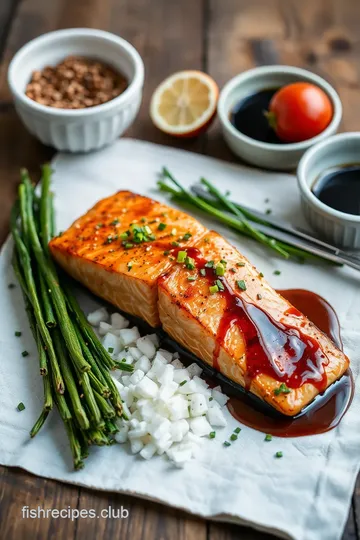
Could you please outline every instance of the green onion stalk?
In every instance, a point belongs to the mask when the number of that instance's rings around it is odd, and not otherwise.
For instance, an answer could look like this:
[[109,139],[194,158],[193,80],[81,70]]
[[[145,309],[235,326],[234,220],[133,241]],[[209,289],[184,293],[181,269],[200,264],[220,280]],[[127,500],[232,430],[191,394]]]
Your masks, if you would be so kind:
[[214,197],[214,201],[209,202],[207,198],[195,195],[190,191],[184,188],[165,166],[163,167],[157,184],[161,191],[169,193],[176,202],[192,207],[198,208],[215,219],[240,233],[257,241],[274,251],[283,258],[288,259],[291,257],[295,257],[302,262],[307,259],[320,259],[322,258],[306,251],[277,240],[257,230],[255,226],[247,220],[259,223],[267,224],[267,222],[254,217],[250,212],[239,205],[232,202],[227,195],[221,193],[214,185],[204,178],[201,178],[201,182],[207,189],[208,193]]

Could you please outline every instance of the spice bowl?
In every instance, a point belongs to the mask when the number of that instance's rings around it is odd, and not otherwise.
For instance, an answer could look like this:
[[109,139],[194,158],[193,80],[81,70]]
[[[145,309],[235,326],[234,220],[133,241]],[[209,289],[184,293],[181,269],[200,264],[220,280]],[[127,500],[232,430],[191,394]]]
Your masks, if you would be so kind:
[[[276,170],[290,170],[296,168],[300,159],[307,149],[322,140],[336,133],[342,117],[342,107],[340,99],[334,88],[325,80],[309,71],[297,67],[277,65],[254,68],[237,75],[226,84],[220,94],[218,105],[218,114],[225,140],[233,152],[243,160],[256,166]],[[285,85],[299,81],[312,83],[324,91],[332,102],[333,115],[329,125],[317,136],[298,143],[280,144],[275,144],[256,140],[238,131],[231,121],[231,115],[234,108],[243,99],[263,90],[280,88]]]
[[317,198],[313,191],[314,184],[323,172],[338,167],[360,163],[360,132],[350,132],[333,136],[315,145],[306,152],[300,161],[297,171],[297,177],[303,211],[309,223],[324,239],[337,246],[352,250],[360,250],[360,215],[350,214],[332,208]]
[[[29,42],[16,53],[10,64],[8,72],[8,83],[14,99],[15,108],[27,129],[43,143],[61,151],[84,152],[98,149],[111,143],[131,125],[137,114],[141,103],[144,78],[144,66],[140,55],[132,45],[123,39],[108,32],[85,28],[74,28],[47,33]],[[28,97],[25,91],[34,71],[42,70],[47,66],[54,66],[69,56],[82,56],[102,62],[125,76],[128,82],[127,88],[119,95],[104,103],[86,108],[76,109],[57,108],[39,103]]]

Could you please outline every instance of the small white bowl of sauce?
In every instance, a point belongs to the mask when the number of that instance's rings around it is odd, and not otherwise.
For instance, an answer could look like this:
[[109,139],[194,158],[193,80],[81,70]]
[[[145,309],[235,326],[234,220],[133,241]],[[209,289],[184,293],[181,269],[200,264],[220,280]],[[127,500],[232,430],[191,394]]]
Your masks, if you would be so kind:
[[[336,133],[342,117],[342,107],[340,99],[334,88],[326,80],[311,72],[300,68],[289,66],[276,65],[258,67],[244,72],[231,79],[221,91],[218,106],[218,114],[225,140],[233,152],[245,161],[259,167],[278,170],[287,170],[295,168],[305,151],[314,144]],[[279,89],[289,84],[299,82],[310,83],[320,88],[327,96],[331,103],[333,112],[331,120],[327,127],[317,136],[295,143],[285,143],[278,138],[270,127],[264,112],[268,110],[271,99]]]
[[360,250],[360,132],[352,132],[333,136],[315,145],[306,152],[300,161],[297,171],[298,182],[303,210],[309,223],[323,238],[340,247],[355,250]]

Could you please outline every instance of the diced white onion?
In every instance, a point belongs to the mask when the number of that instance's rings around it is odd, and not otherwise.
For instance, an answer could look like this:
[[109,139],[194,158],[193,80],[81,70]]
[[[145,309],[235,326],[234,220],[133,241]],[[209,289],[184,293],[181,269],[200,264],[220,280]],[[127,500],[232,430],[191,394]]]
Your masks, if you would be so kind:
[[[138,454],[147,461],[156,455],[167,455],[174,465],[181,467],[190,459],[197,458],[201,449],[202,441],[207,441],[209,433],[216,427],[224,427],[228,424],[223,409],[228,399],[222,392],[220,386],[210,389],[206,381],[201,378],[202,370],[195,362],[186,368],[179,358],[179,354],[160,349],[157,335],[153,334],[141,337],[137,327],[128,328],[129,322],[120,313],[112,313],[110,320],[106,309],[101,308],[88,316],[89,323],[95,326],[105,348],[114,359],[135,366],[132,374],[116,370],[110,374],[123,402],[123,409],[126,419],[115,419],[119,431],[115,435],[115,440],[120,443],[129,442],[132,454]],[[217,444],[213,441],[205,444]]]

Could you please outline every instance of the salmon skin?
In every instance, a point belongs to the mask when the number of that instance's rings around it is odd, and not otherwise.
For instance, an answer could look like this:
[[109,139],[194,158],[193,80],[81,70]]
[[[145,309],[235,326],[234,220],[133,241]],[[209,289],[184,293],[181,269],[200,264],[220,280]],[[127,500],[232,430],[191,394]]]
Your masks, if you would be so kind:
[[129,314],[139,317],[154,327],[161,326],[165,332],[186,349],[230,379],[248,390],[283,414],[294,417],[319,394],[343,375],[349,364],[348,358],[333,342],[266,282],[263,276],[241,253],[218,234],[203,227],[197,220],[182,212],[143,196],[126,191],[122,191],[99,202],[60,236],[50,241],[50,250],[56,261],[73,277],[85,285],[93,292]]

